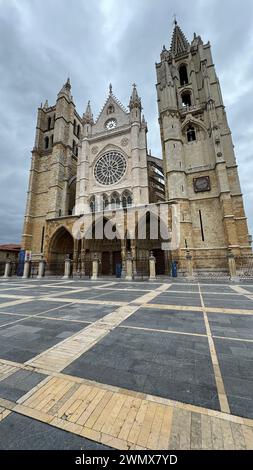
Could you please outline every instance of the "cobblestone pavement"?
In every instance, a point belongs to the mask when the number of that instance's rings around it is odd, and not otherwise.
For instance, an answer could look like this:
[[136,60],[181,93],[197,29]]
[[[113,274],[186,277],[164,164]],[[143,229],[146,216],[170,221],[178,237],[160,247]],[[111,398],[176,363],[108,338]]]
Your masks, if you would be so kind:
[[6,281],[0,279],[0,449],[166,449],[253,449],[253,285],[244,283],[238,285],[212,281],[187,282],[186,280],[147,282],[108,281],[102,278],[97,281],[52,278],[20,280],[12,278]]

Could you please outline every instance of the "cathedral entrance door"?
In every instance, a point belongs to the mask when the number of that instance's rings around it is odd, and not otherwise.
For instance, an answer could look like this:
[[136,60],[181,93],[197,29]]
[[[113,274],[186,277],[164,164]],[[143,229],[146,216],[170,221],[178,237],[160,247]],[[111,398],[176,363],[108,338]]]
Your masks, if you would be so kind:
[[113,274],[116,275],[116,266],[118,265],[122,265],[121,251],[117,251],[113,252]]
[[164,275],[165,273],[165,255],[163,250],[159,249],[154,249],[153,252],[154,256],[156,259],[156,274],[159,275]]
[[110,265],[110,252],[102,252],[102,260],[101,258],[102,264],[102,275],[109,275],[111,274]]

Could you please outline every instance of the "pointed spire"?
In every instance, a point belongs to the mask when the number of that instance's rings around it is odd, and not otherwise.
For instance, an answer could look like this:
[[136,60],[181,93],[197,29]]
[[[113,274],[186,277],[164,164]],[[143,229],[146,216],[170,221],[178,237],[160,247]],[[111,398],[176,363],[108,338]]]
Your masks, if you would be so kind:
[[171,43],[170,52],[176,56],[179,54],[183,53],[188,51],[189,47],[189,43],[187,39],[181,29],[178,25],[177,21],[175,18],[174,25],[175,25],[174,29]]
[[141,99],[138,95],[136,84],[134,82],[133,87],[132,94],[131,94],[129,106],[130,110],[132,110],[134,108],[139,108],[141,111],[142,107],[141,103]]
[[48,104],[48,100],[46,100],[43,107],[43,110],[47,110],[49,106]]
[[112,95],[112,85],[110,82],[109,87],[109,95]]
[[86,124],[90,124],[92,125],[94,123],[93,116],[91,108],[90,102],[89,100],[86,108],[86,112],[83,115],[83,123]]
[[58,97],[62,95],[64,95],[68,97],[70,99],[72,99],[71,92],[71,87],[70,78],[68,78],[66,82],[63,86],[59,93],[58,92]]

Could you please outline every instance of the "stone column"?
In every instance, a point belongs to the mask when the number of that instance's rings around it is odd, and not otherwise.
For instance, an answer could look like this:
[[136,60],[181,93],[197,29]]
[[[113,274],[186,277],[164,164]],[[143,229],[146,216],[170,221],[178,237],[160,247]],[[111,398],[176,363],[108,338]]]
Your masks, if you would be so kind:
[[93,280],[97,280],[98,279],[99,267],[99,260],[96,254],[95,256],[92,263],[92,275],[91,279]]
[[11,277],[12,266],[11,265],[11,261],[7,261],[5,265],[5,267],[4,278],[6,279],[10,277]]
[[230,251],[228,255],[228,264],[230,279],[231,281],[238,282],[239,278],[237,275],[236,268],[236,264],[234,254]]
[[65,258],[64,270],[64,274],[63,279],[69,279],[71,275],[71,260],[68,255],[66,259]]
[[121,243],[121,251],[122,265],[121,278],[125,278],[126,272],[126,255],[125,240],[122,240]]
[[44,277],[45,275],[45,262],[43,258],[43,256],[39,262],[39,267],[38,274],[37,278],[40,279]]
[[156,258],[154,256],[152,251],[151,251],[149,259],[149,271],[150,273],[149,280],[152,281],[156,279]]
[[133,259],[131,254],[130,251],[127,255],[126,262],[126,274],[125,279],[128,280],[133,280]]
[[31,263],[29,260],[26,260],[24,264],[24,269],[22,278],[25,279],[26,279],[30,277]]
[[192,257],[189,251],[190,250],[187,250],[186,255],[187,272],[187,276],[188,280],[192,280],[194,277],[193,270],[193,266]]

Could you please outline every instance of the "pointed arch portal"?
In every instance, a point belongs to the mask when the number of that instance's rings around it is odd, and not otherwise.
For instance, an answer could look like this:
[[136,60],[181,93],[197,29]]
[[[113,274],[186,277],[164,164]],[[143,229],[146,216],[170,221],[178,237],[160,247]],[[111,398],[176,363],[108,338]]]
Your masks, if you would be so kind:
[[74,242],[73,238],[69,231],[64,227],[60,227],[54,234],[51,240],[49,248],[48,265],[48,269],[51,274],[56,274],[62,275],[64,271],[64,263],[67,256],[69,256],[73,260]]

